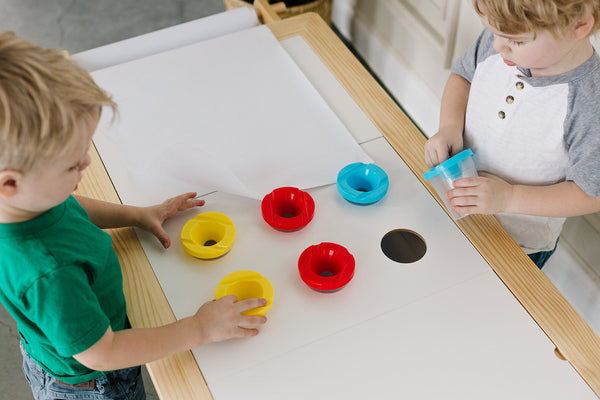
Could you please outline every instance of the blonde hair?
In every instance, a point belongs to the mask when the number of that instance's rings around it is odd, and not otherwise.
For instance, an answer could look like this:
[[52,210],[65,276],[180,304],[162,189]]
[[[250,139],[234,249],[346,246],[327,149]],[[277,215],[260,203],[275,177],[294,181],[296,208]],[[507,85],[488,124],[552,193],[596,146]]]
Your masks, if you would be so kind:
[[491,26],[506,34],[517,34],[547,30],[559,38],[568,30],[574,28],[582,18],[594,16],[594,25],[589,35],[596,33],[600,28],[600,0],[473,0],[474,8],[479,15],[487,18]]
[[116,113],[116,105],[109,95],[97,86],[87,71],[78,66],[59,50],[41,48],[17,36],[11,32],[1,32],[0,37],[0,170],[12,169],[24,172],[30,171],[44,162],[52,161],[64,155],[70,148],[77,134],[81,134],[85,121],[100,115],[103,106],[108,106]]

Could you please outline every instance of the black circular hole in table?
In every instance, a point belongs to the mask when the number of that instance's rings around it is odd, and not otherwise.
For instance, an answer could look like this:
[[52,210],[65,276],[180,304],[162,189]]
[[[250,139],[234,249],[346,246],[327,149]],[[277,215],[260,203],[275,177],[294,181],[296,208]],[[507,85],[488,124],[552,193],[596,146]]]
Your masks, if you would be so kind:
[[397,229],[389,232],[381,239],[381,248],[384,254],[390,259],[396,262],[403,263],[412,263],[417,261],[425,255],[427,248],[426,244],[423,238],[415,232],[405,229]]

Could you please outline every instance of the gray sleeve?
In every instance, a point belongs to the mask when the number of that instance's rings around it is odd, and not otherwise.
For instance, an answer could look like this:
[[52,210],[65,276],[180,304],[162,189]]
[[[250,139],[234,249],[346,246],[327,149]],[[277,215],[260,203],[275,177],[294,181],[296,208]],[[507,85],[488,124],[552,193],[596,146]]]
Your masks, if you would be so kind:
[[471,82],[473,78],[477,64],[491,55],[498,53],[493,48],[493,42],[494,38],[492,32],[485,28],[474,43],[467,49],[465,53],[454,62],[451,69],[452,72],[463,77],[468,81]]
[[595,197],[600,196],[600,63],[596,63],[594,70],[587,74],[587,79],[580,79],[570,84],[568,113],[565,122],[565,141],[568,148],[569,158],[569,166],[565,178],[574,182],[587,194]]

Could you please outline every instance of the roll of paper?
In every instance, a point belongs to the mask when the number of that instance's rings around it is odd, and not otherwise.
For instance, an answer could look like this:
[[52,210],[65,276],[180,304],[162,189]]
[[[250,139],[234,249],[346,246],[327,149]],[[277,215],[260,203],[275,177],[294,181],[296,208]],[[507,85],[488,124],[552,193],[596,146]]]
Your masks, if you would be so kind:
[[253,27],[260,24],[253,8],[247,7],[242,7],[233,10],[224,12],[167,28],[159,30],[82,52],[72,55],[73,60],[90,72],[177,48]]

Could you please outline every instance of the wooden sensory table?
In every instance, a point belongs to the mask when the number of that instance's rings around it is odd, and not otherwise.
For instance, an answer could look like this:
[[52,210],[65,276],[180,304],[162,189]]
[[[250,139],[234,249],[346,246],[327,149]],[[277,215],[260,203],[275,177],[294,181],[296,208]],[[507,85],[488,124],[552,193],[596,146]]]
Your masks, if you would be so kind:
[[[600,389],[600,340],[557,290],[520,249],[503,229],[494,217],[475,215],[455,222],[459,228],[555,346],[557,355],[567,360],[598,396]],[[433,193],[431,188],[423,180],[422,175],[427,169],[423,160],[423,146],[426,139],[408,118],[322,20],[315,14],[307,14],[284,20],[271,22],[268,26],[279,41],[296,35],[302,36],[381,132],[389,143],[418,179]],[[110,230],[115,248],[122,265],[129,318],[133,327],[152,327],[174,322],[175,317],[133,229]],[[146,365],[161,399],[213,399],[191,350]],[[79,193],[108,201],[121,202],[97,152],[92,148],[92,163],[79,186]]]

